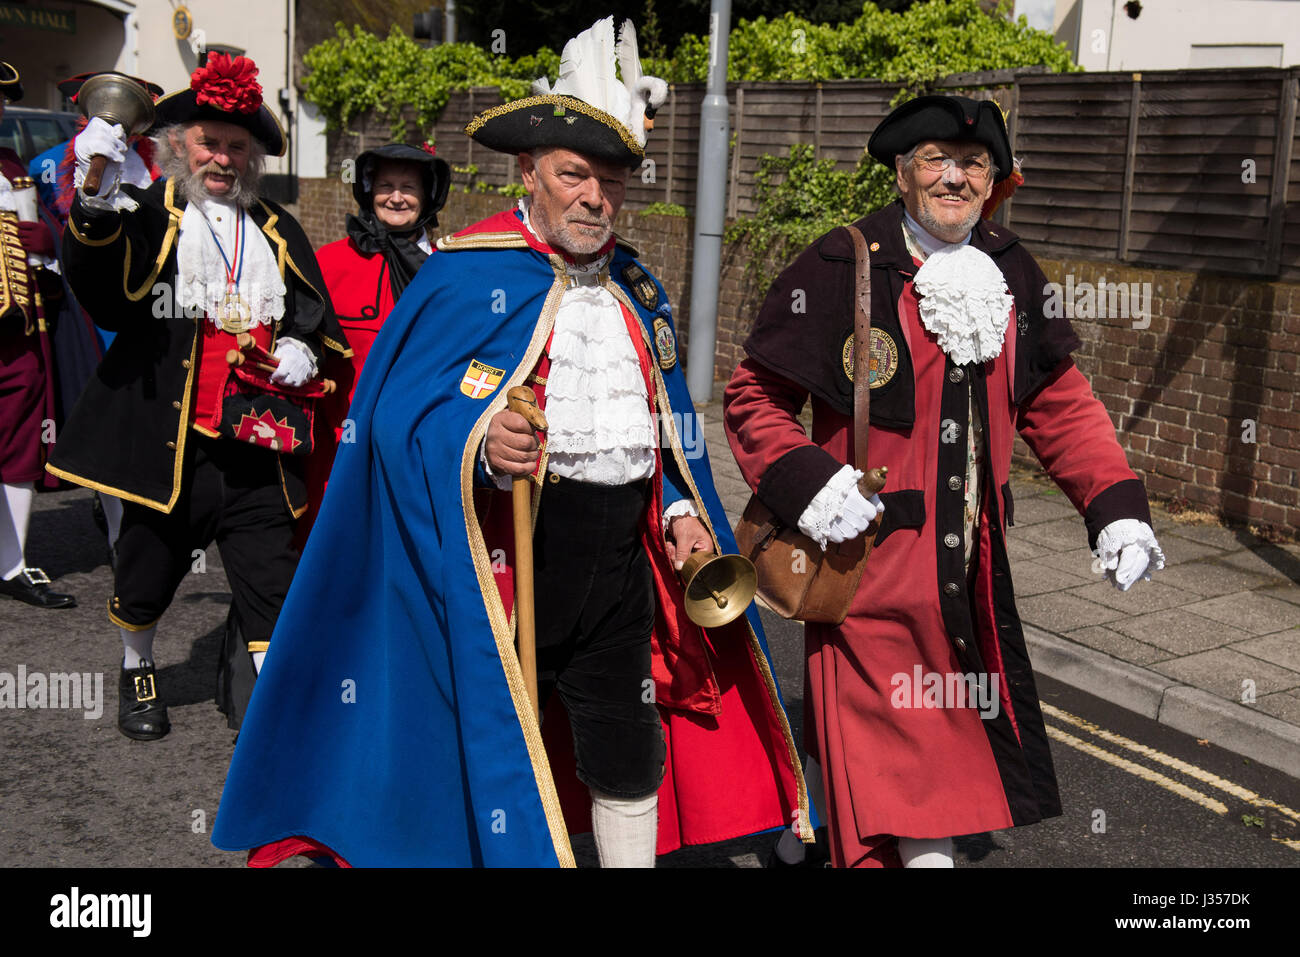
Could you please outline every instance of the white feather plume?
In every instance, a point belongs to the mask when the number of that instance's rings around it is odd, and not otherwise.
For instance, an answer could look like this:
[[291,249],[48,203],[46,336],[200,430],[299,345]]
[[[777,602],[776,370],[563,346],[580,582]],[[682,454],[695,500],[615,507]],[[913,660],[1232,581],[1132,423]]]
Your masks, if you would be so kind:
[[573,96],[611,115],[626,127],[640,145],[644,146],[646,137],[644,118],[647,103],[655,109],[667,99],[668,85],[660,78],[643,76],[634,26],[630,20],[624,21],[616,43],[613,16],[597,22],[565,44],[561,56],[558,78],[552,86],[544,77],[533,82],[533,92],[539,94],[550,93]]

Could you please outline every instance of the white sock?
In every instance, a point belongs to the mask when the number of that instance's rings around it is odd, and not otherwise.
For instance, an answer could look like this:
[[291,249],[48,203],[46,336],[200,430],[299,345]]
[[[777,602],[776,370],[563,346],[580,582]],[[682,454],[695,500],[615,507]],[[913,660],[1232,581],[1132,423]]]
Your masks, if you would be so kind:
[[143,660],[152,663],[153,659],[153,644],[156,632],[156,625],[140,631],[131,631],[124,628],[120,628],[124,646],[124,667],[128,669],[139,668]]
[[[826,806],[822,774],[819,764],[810,757],[805,756],[804,776],[809,799],[813,804],[823,825],[828,824],[829,820],[825,810]],[[806,846],[794,832],[793,828],[788,828],[782,835],[776,847],[776,854],[786,864],[797,864],[802,862],[806,855]]]
[[105,493],[98,493],[103,509],[106,521],[108,545],[112,547],[116,542],[120,534],[121,524],[123,513],[123,507],[121,499]]
[[34,492],[34,482],[3,484],[4,495],[0,500],[0,577],[7,581],[19,574],[25,566],[25,547]]
[[654,868],[657,840],[657,793],[642,798],[626,799],[609,796],[591,789],[593,831],[601,868]]
[[252,652],[251,655],[256,674],[260,675],[260,670],[262,666],[266,653],[265,651],[260,651],[258,652]]
[[954,868],[952,838],[923,839],[899,837],[898,841],[900,857],[905,868]]

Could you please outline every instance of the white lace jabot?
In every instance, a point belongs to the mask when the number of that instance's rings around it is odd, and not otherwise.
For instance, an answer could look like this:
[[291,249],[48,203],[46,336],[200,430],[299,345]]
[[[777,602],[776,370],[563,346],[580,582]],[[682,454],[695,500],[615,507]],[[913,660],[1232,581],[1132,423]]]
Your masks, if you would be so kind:
[[[603,485],[625,484],[654,475],[656,438],[640,364],[618,301],[607,289],[597,284],[579,283],[566,288],[557,312],[549,354],[551,362],[546,389],[546,414],[548,421],[548,469],[565,478]],[[608,265],[608,256],[586,266],[566,265],[570,275],[594,278]],[[528,219],[528,202],[519,202],[525,225],[533,232]]]
[[969,233],[961,243],[950,244],[934,238],[910,216],[905,214],[906,230],[924,254],[924,261],[915,278],[914,287],[919,297],[920,317],[925,328],[937,337],[938,345],[958,365],[991,360],[1000,354],[1014,302],[1001,271],[987,254],[971,245]]
[[[209,199],[199,203],[189,203],[182,214],[177,251],[178,280],[177,303],[181,309],[195,308],[217,323],[217,313],[227,289],[227,274],[222,249],[236,271],[240,269],[234,258],[236,217],[243,217],[244,258],[238,286],[239,295],[251,306],[252,323],[270,325],[283,318],[286,288],[279,274],[276,258],[266,237],[242,207]],[[221,250],[212,236],[220,237]]]

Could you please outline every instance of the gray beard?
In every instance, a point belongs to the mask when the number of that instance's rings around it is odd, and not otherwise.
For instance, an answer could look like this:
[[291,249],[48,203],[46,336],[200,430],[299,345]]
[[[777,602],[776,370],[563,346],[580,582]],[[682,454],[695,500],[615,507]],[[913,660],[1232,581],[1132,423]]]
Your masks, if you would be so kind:
[[250,208],[258,202],[257,188],[260,182],[260,173],[245,172],[236,176],[235,182],[226,194],[215,196],[206,188],[203,171],[191,172],[187,158],[184,154],[169,158],[163,168],[164,177],[175,181],[178,190],[188,203],[200,203],[210,200],[237,204],[245,208]]
[[968,234],[979,221],[981,214],[981,206],[976,205],[968,219],[958,227],[947,227],[923,207],[918,207],[915,218],[934,238],[947,242],[951,240],[944,240],[941,234],[952,228],[954,232],[961,230],[958,242]]

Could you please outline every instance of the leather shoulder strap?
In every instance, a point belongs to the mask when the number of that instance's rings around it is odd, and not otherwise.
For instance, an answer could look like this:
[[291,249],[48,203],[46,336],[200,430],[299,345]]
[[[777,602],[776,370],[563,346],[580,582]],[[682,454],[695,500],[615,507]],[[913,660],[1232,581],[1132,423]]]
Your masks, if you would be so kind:
[[855,250],[855,320],[854,343],[854,466],[859,472],[867,473],[867,437],[869,426],[869,409],[870,395],[869,382],[871,342],[870,331],[870,258],[865,238],[854,225],[845,226],[852,238]]

